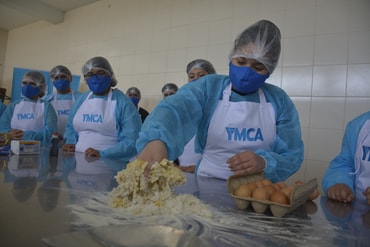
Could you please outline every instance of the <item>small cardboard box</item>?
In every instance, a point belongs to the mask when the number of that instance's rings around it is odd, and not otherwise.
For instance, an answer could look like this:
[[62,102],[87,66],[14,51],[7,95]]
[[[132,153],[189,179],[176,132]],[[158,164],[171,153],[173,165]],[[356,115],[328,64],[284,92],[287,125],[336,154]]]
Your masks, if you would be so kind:
[[30,140],[12,140],[11,143],[11,149],[12,153],[19,155],[26,154],[40,154],[40,141]]
[[254,211],[258,213],[263,213],[269,208],[271,211],[273,216],[278,217],[282,217],[284,216],[298,207],[305,204],[311,194],[317,189],[318,185],[316,178],[310,180],[302,184],[296,184],[290,196],[290,204],[282,204],[274,202],[267,200],[257,200],[253,198],[249,197],[242,197],[234,195],[234,191],[242,184],[254,182],[264,179],[264,172],[254,174],[245,176],[232,176],[228,178],[227,182],[228,190],[229,194],[233,197],[238,208],[242,209],[246,209],[251,205]]

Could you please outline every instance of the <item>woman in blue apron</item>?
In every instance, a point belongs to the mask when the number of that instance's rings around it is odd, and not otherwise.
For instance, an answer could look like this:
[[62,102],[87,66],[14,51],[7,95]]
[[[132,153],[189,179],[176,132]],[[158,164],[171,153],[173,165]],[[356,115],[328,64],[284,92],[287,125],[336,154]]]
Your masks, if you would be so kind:
[[[204,76],[211,74],[216,74],[216,71],[213,66],[210,62],[204,59],[195,59],[187,64],[186,71],[188,79],[188,82],[192,82],[199,79]],[[185,145],[183,154],[178,158],[179,162],[179,167],[182,171],[187,172],[194,173],[196,165],[201,158],[201,154],[195,152],[195,145],[194,147],[195,136]]]
[[141,120],[137,110],[128,97],[123,92],[118,89],[114,89],[117,83],[114,73],[108,61],[103,57],[94,57],[87,61],[82,68],[82,72],[90,90],[79,97],[76,101],[71,110],[64,137],[67,143],[63,146],[63,151],[74,152],[74,151],[83,153],[87,156],[95,157],[120,158],[128,161],[136,155],[135,143],[141,126]]
[[[82,94],[76,91],[72,91],[70,86],[72,82],[72,73],[67,67],[60,65],[53,67],[49,73],[51,80],[56,91],[49,95],[44,98],[49,101],[52,105],[57,115],[57,119],[58,131],[59,139],[63,139],[64,131],[65,133],[66,124],[69,114],[70,110],[72,106],[75,102],[77,98]],[[64,142],[60,142],[61,145]]]
[[355,118],[347,124],[345,133],[343,138],[341,152],[331,162],[322,180],[323,190],[327,195],[331,199],[347,203],[355,199],[362,200],[367,200],[367,202],[370,206],[370,111]]
[[279,30],[271,21],[261,20],[249,27],[238,36],[234,43],[229,62],[229,76],[217,75],[209,75],[181,87],[176,94],[160,102],[144,123],[136,145],[139,153],[137,158],[149,162],[148,172],[151,164],[164,158],[172,160],[182,154],[185,145],[196,133],[195,144],[195,151],[202,154],[202,159],[198,163],[195,173],[199,175],[225,179],[232,175],[244,175],[264,171],[265,177],[274,182],[285,180],[299,169],[303,160],[304,150],[298,113],[292,101],[286,93],[280,88],[265,82],[277,66],[281,47]]
[[19,100],[10,103],[0,118],[0,132],[4,133],[8,133],[10,140],[35,140],[40,141],[42,146],[50,146],[51,134],[57,130],[57,116],[51,104],[41,98],[45,95],[46,87],[45,78],[39,71],[29,71],[22,77],[22,92],[23,98]]

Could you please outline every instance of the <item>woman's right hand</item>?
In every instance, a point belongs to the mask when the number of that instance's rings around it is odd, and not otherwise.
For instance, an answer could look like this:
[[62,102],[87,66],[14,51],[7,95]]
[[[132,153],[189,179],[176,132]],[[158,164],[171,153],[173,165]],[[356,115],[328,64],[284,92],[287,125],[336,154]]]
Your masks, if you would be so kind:
[[346,203],[351,202],[355,197],[354,193],[352,191],[346,184],[340,183],[341,184],[336,184],[328,188],[327,193],[328,198],[334,200]]
[[75,144],[65,144],[64,146],[63,144],[62,150],[65,152],[75,152]]
[[178,167],[181,171],[190,173],[194,173],[195,171],[196,166],[195,165],[191,165],[189,166],[180,166]]
[[148,162],[148,164],[146,168],[145,167],[144,175],[147,177],[149,174],[152,166],[155,162],[159,162],[163,160],[168,158],[168,155],[167,150],[165,145],[162,141],[158,140],[155,140],[148,143],[137,157],[138,160],[140,160]]
[[24,134],[24,131],[17,129],[11,129],[8,133],[9,138],[12,140],[21,140]]

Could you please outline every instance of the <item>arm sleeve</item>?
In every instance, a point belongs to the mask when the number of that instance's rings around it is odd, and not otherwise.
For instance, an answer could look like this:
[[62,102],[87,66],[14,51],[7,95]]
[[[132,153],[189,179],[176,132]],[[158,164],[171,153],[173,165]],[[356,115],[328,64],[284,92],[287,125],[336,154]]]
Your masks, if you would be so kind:
[[11,121],[13,114],[15,106],[19,101],[14,101],[16,102],[13,102],[7,106],[0,118],[0,132],[3,133],[8,133],[11,129]]
[[272,89],[266,94],[270,95],[271,102],[274,107],[276,115],[276,139],[271,147],[270,151],[264,150],[256,150],[257,154],[265,158],[267,162],[266,166],[264,170],[265,176],[274,182],[284,181],[299,169],[303,161],[304,155],[304,145],[301,136],[301,129],[298,112],[296,109],[294,104],[286,93],[280,89],[273,86]]
[[0,102],[0,118],[2,114],[5,110],[6,108],[6,105]]
[[45,110],[44,115],[44,123],[43,130],[41,131],[33,131],[29,130],[24,132],[24,136],[21,138],[24,140],[37,140],[41,142],[43,146],[48,146],[50,145],[51,137],[53,132],[57,131],[57,117],[54,109],[50,103],[44,101]]
[[341,149],[340,153],[331,161],[327,170],[324,175],[322,182],[323,191],[326,193],[328,188],[335,184],[342,183],[346,184],[354,193],[354,182],[355,178],[354,174],[355,168],[355,161],[354,159],[356,150],[358,135],[363,124],[365,120],[369,118],[370,114],[365,118],[361,116],[348,123],[343,137]]
[[210,75],[191,83],[187,83],[178,90],[176,94],[169,96],[160,102],[153,111],[149,114],[144,123],[136,144],[137,150],[140,153],[148,142],[155,140],[160,140],[165,143],[167,150],[169,159],[174,160],[183,153],[184,147],[197,132],[198,126],[202,133],[198,133],[203,144],[205,141],[209,120],[214,110],[215,104],[218,100],[224,86],[223,82],[228,83],[225,77],[217,75]]
[[115,91],[112,99],[117,101],[115,113],[116,121],[116,128],[119,142],[114,146],[100,152],[102,158],[119,158],[127,161],[136,155],[135,143],[138,137],[141,126],[141,119],[139,114],[137,110],[128,97],[119,91]]

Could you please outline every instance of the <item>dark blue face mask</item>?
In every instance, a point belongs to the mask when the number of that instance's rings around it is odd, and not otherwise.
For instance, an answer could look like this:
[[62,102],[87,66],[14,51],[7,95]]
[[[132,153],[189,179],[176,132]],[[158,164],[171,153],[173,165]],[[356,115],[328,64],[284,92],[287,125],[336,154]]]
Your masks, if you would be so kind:
[[27,84],[23,86],[22,87],[22,94],[26,97],[31,99],[36,96],[40,93],[40,91],[39,87],[35,87],[30,85],[31,84]]
[[134,104],[136,106],[137,106],[140,100],[139,98],[134,97],[130,97],[130,98]]
[[101,94],[103,93],[110,87],[111,83],[111,77],[108,75],[93,75],[87,79],[87,83],[89,88],[93,93],[97,94]]
[[234,65],[230,60],[229,67],[229,76],[232,84],[236,91],[237,91],[243,94],[250,93],[255,91],[261,87],[269,76],[271,74],[262,75],[258,73],[251,68],[247,66],[238,66]]
[[66,79],[61,79],[63,78],[59,79],[58,79],[54,81],[53,82],[54,85],[57,90],[62,91],[66,90],[69,86],[70,84],[70,80]]

